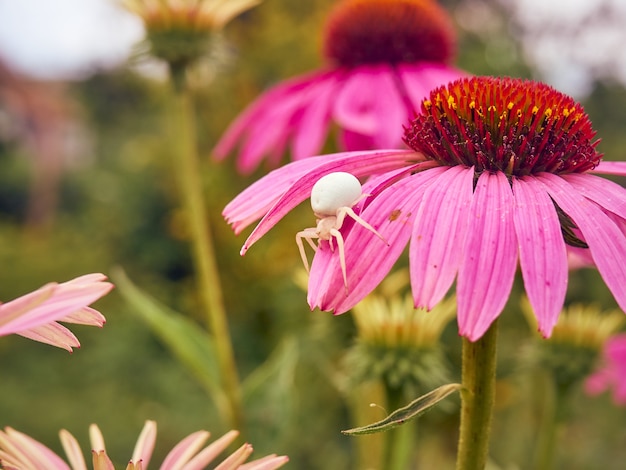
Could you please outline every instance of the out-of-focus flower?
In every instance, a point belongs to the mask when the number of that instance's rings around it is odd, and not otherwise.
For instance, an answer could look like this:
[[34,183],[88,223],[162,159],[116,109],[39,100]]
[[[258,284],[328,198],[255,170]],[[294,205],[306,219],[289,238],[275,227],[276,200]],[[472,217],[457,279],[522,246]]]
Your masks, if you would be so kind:
[[591,173],[626,174],[625,162],[601,162],[602,155],[596,151],[595,132],[580,103],[542,83],[510,78],[477,77],[460,79],[434,90],[422,104],[421,112],[406,130],[405,141],[413,150],[389,150],[350,152],[296,161],[274,171],[245,190],[225,207],[223,214],[237,233],[260,216],[264,217],[242,247],[242,255],[286,214],[310,196],[313,185],[326,174],[343,170],[359,177],[372,176],[363,186],[363,193],[369,195],[353,206],[353,210],[381,234],[386,244],[367,228],[347,220],[340,229],[344,240],[348,290],[344,285],[338,250],[332,250],[327,241],[320,241],[310,271],[308,298],[310,306],[341,313],[353,307],[382,281],[410,241],[410,269],[414,306],[432,309],[446,294],[456,279],[459,333],[473,341],[479,339],[503,309],[509,297],[518,262],[541,335],[550,336],[564,303],[568,277],[566,244],[588,249],[594,263],[623,311],[626,307],[626,189]]
[[613,399],[616,404],[621,405],[626,405],[626,334],[620,334],[614,336],[607,341],[604,347],[603,354],[603,362],[599,370],[590,376],[585,383],[585,389],[588,394],[593,395],[597,395],[609,389],[613,389]]
[[262,0],[121,0],[122,5],[142,18],[146,27],[151,52],[154,56],[164,60],[173,66],[186,66],[207,53],[209,42],[213,34],[223,28],[228,22],[241,13],[259,4]]
[[253,171],[266,155],[271,166],[278,165],[290,140],[292,157],[296,160],[315,155],[321,150],[332,123],[339,127],[339,146],[345,150],[360,150],[380,148],[399,148],[402,144],[402,126],[412,118],[420,102],[432,88],[467,74],[449,65],[455,54],[455,31],[447,13],[433,0],[344,0],[336,6],[328,18],[324,36],[324,54],[329,64],[323,69],[279,84],[254,101],[229,127],[214,150],[215,157],[223,159],[241,142],[237,166],[240,171],[246,173]]
[[[624,314],[618,310],[603,312],[597,305],[572,304],[562,311],[549,339],[540,339],[532,344],[530,351],[530,358],[532,363],[547,370],[557,386],[565,389],[584,380],[592,371],[602,350],[611,336],[615,334],[626,321]],[[528,300],[524,300],[521,304],[522,309],[527,319],[533,328],[537,328],[537,323]]]
[[[7,470],[23,470],[27,469],[46,470],[87,470],[87,465],[77,440],[66,430],[60,430],[60,439],[67,457],[69,465],[51,450],[27,435],[8,427],[4,431],[0,431],[0,465]],[[230,431],[210,445],[203,447],[210,435],[208,431],[197,431],[184,439],[169,452],[160,467],[163,470],[179,469],[184,470],[203,469],[217,458],[234,440],[238,435],[238,431]],[[253,450],[251,444],[244,444],[214,468],[218,470],[271,470],[279,468],[288,461],[288,457],[271,455],[245,464]],[[129,470],[147,470],[156,442],[157,424],[153,421],[147,421],[137,441],[131,460],[125,468]],[[106,452],[103,436],[97,425],[91,425],[90,432],[92,463],[94,470],[113,470],[114,467]]]
[[105,317],[89,305],[108,293],[113,288],[113,284],[106,282],[106,276],[97,273],[82,276],[63,283],[49,283],[37,290],[6,303],[0,305],[0,336],[12,334],[17,334],[30,339],[66,349],[71,352],[73,347],[80,347],[78,339],[66,328],[57,322],[62,322],[102,327],[105,322]]
[[358,384],[372,380],[380,380],[391,390],[404,390],[406,396],[416,396],[427,392],[449,380],[449,373],[440,342],[442,331],[456,313],[456,303],[454,298],[445,299],[430,312],[414,308],[411,295],[402,293],[408,283],[408,271],[402,270],[388,277],[382,285],[380,290],[369,295],[355,306],[352,313],[357,329],[356,343],[350,350],[346,358],[346,374]]

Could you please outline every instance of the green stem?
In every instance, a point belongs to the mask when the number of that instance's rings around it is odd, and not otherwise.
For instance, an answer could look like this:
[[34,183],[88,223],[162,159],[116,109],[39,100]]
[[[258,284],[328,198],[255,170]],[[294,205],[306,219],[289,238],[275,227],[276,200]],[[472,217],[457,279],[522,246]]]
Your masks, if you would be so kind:
[[553,469],[555,465],[556,449],[560,432],[566,419],[566,414],[568,405],[569,387],[559,387],[551,377],[546,377],[546,386],[543,388],[544,394],[542,413],[542,420],[538,438],[536,459],[534,468],[538,470],[549,470]]
[[223,301],[222,292],[205,203],[196,147],[196,134],[194,112],[191,96],[180,73],[174,73],[174,85],[175,93],[173,119],[176,146],[174,168],[178,175],[180,190],[182,194],[182,200],[189,224],[193,248],[193,258],[197,275],[202,304],[207,316],[207,323],[215,345],[222,383],[222,388],[228,403],[228,410],[220,410],[228,425],[236,429],[241,429],[242,425],[241,396],[239,380]]
[[463,338],[462,363],[462,383],[463,387],[460,431],[456,466],[457,470],[483,470],[487,463],[493,406],[495,399],[496,358],[497,324],[497,319],[482,337],[475,342]]

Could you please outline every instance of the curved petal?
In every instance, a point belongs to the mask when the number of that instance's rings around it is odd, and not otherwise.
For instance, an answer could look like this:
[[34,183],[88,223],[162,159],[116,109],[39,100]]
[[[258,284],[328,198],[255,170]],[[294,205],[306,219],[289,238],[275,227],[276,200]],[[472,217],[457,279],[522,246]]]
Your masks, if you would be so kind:
[[80,347],[80,343],[74,334],[68,329],[56,322],[52,322],[29,329],[20,331],[16,334],[26,338],[46,344],[65,349],[70,352],[72,352],[74,348]]
[[79,444],[75,437],[65,429],[62,429],[59,433],[60,440],[65,453],[71,466],[72,470],[87,470],[85,459]]
[[[419,160],[413,151],[388,150],[386,151],[352,152],[341,154],[336,154],[330,157],[317,157],[315,166],[296,181],[285,191],[266,214],[245,242],[241,250],[242,255],[259,239],[290,211],[303,201],[310,197],[311,190],[314,184],[324,175],[332,172],[341,171],[349,172],[358,177],[381,173],[408,165],[412,160]],[[312,159],[307,159],[300,162],[308,162]]]
[[27,435],[7,426],[4,432],[0,431],[0,447],[6,452],[8,456],[16,460],[16,462],[24,466],[23,468],[31,468],[57,470],[71,470],[69,466],[57,455],[44,445]]
[[[206,447],[185,465],[183,470],[202,470],[232,443],[239,434],[238,431],[231,430],[221,437]],[[163,470],[167,470],[170,468],[163,465]]]
[[426,189],[436,177],[446,170],[442,167],[435,167],[404,178],[378,194],[359,215],[374,227],[384,238],[388,245],[367,229],[355,223],[345,237],[345,254],[348,288],[347,294],[343,281],[338,251],[331,252],[327,243],[322,243],[316,253],[311,267],[309,283],[308,300],[310,307],[333,311],[337,314],[347,311],[360,301],[380,283],[404,250],[409,239],[417,208]]
[[410,243],[410,271],[413,296],[416,308],[424,307],[430,310],[444,297],[455,279],[462,256],[460,248],[467,233],[468,209],[472,200],[474,169],[460,166],[448,168],[426,191],[419,207]]
[[463,247],[464,256],[459,269],[457,291],[459,333],[472,341],[479,339],[499,315],[504,307],[511,291],[516,268],[517,250],[513,218],[513,207],[514,203],[512,191],[506,176],[500,172],[493,174],[485,172],[478,179],[469,212],[468,234]]
[[419,112],[420,106],[423,99],[427,97],[430,91],[438,86],[449,83],[448,82],[470,75],[459,69],[439,63],[422,63],[413,64],[398,64],[397,69],[400,77],[405,86],[408,96],[413,104],[415,113]]
[[397,148],[402,142],[403,129],[402,125],[408,123],[406,105],[400,93],[393,68],[386,64],[358,66],[350,70],[345,82],[337,93],[333,114],[334,118],[341,128],[359,134],[371,137],[374,148]]
[[567,288],[568,272],[567,252],[556,210],[552,201],[541,183],[536,182],[532,177],[513,179],[513,191],[515,200],[514,213],[515,228],[519,247],[520,265],[527,295],[537,318],[539,330],[544,337],[549,337],[563,307]]
[[626,176],[626,162],[602,161],[592,170],[589,171],[592,173],[611,174],[615,175]]
[[147,470],[154,449],[157,432],[157,425],[155,421],[151,420],[147,420],[139,436],[134,449],[132,457],[132,462],[137,463],[141,461],[143,468]]
[[561,177],[547,173],[542,173],[537,177],[546,187],[550,195],[566,214],[571,217],[584,236],[594,261],[602,277],[614,296],[621,309],[626,310],[626,260],[626,237],[619,228],[603,211],[600,207],[578,193],[577,189]]
[[163,470],[181,470],[190,459],[199,451],[210,436],[209,431],[198,431],[191,434],[178,443],[167,455],[160,467]]
[[626,189],[619,185],[609,180],[589,174],[569,174],[562,177],[573,186],[581,194],[588,199],[593,201],[602,207],[626,220]]

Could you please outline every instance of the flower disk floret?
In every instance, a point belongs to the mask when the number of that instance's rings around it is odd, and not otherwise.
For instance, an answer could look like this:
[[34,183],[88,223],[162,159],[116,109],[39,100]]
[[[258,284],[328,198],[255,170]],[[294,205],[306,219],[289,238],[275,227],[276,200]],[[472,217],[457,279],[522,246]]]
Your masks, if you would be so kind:
[[[386,150],[341,153],[294,162],[267,175],[235,198],[224,210],[224,215],[238,232],[259,217],[263,217],[242,248],[242,254],[292,209],[309,197],[313,184],[327,173],[343,171],[365,179],[362,192],[371,195],[352,208],[389,243],[385,247],[373,233],[358,224],[346,224],[340,229],[344,240],[348,294],[344,289],[340,259],[322,240],[311,265],[308,295],[309,306],[339,313],[349,310],[382,281],[409,243],[410,274],[414,306],[432,309],[456,282],[459,333],[473,341],[480,337],[505,308],[518,264],[541,334],[549,336],[563,306],[568,280],[567,243],[580,242],[577,246],[584,246],[622,310],[626,307],[626,190],[617,184],[599,177],[595,173],[626,175],[626,163],[601,162],[589,121],[582,108],[560,92],[535,82],[505,78],[478,77],[458,80],[432,92],[423,105],[426,109],[443,100],[440,116],[426,115],[406,130],[407,139],[416,150]],[[443,144],[436,152],[429,150],[430,138],[446,126],[450,140],[438,139]],[[502,152],[498,135],[517,139],[519,146],[515,153]],[[489,137],[460,155],[459,149],[472,133]],[[468,110],[469,116],[450,112],[456,102],[457,109]],[[509,111],[509,97],[518,97]],[[532,110],[542,102],[541,114]],[[508,112],[501,120],[503,103]]]

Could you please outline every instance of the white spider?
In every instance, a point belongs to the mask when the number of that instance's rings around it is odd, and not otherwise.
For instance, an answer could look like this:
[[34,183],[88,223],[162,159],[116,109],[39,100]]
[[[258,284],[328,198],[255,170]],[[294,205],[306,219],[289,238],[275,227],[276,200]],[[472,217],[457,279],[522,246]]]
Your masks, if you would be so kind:
[[317,226],[305,229],[297,233],[295,237],[304,266],[309,272],[309,266],[302,239],[306,240],[315,252],[317,248],[312,239],[327,240],[332,251],[334,251],[333,238],[335,238],[338,248],[344,283],[347,291],[347,281],[344,242],[343,236],[340,231],[346,216],[348,216],[387,243],[380,233],[353,211],[352,207],[370,194],[362,194],[362,188],[358,179],[350,173],[342,172],[334,172],[324,176],[317,181],[311,190],[311,206],[317,219]]

